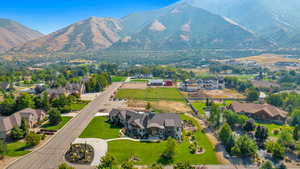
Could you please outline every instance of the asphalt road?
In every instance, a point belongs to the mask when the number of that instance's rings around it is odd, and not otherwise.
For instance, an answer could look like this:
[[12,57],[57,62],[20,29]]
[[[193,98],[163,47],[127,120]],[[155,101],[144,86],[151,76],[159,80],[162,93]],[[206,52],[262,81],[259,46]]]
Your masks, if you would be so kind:
[[104,107],[109,100],[110,96],[120,87],[121,83],[114,83],[97,97],[97,98],[88,105],[74,118],[60,131],[42,148],[16,161],[7,167],[7,169],[56,169],[58,165],[64,162],[64,155],[70,145],[81,133],[99,110]]

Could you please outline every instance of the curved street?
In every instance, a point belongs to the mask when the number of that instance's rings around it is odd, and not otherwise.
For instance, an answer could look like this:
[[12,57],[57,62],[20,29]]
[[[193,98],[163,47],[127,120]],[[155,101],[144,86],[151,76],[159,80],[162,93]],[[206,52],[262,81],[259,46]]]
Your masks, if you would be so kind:
[[17,160],[7,167],[7,169],[55,169],[60,164],[64,162],[64,155],[67,150],[69,146],[81,133],[99,110],[99,109],[103,108],[115,91],[120,87],[122,83],[114,83],[104,91],[100,93],[98,97],[85,107],[80,113],[80,114],[75,117],[62,129],[44,146],[38,150]]

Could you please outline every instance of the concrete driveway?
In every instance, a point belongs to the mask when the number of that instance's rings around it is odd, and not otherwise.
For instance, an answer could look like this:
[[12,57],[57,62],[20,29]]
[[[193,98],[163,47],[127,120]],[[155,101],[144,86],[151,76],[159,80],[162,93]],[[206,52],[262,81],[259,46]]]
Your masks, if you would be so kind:
[[106,141],[101,139],[91,138],[78,138],[72,143],[74,144],[78,144],[78,143],[91,145],[94,149],[94,158],[91,164],[91,166],[98,166],[100,163],[101,158],[105,155],[108,149],[108,146]]

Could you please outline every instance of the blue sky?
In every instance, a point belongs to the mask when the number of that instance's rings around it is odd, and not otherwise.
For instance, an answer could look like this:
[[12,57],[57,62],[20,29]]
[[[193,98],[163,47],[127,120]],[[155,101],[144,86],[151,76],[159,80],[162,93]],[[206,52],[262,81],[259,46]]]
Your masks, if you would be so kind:
[[110,17],[119,18],[133,12],[162,8],[179,0],[2,0],[0,7],[0,18],[6,18],[10,19],[15,20],[29,27],[39,31],[46,34],[54,31],[61,28],[80,20],[85,19],[91,16],[104,17]]

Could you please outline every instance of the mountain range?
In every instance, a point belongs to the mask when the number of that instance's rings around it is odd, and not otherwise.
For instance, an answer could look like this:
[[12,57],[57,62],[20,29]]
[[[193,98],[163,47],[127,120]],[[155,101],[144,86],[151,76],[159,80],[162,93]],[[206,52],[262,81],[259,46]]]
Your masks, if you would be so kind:
[[[120,19],[91,17],[68,26],[48,35],[43,36],[38,32],[28,29],[14,29],[15,36],[11,35],[11,39],[5,38],[1,33],[4,22],[0,20],[0,50],[9,49],[8,53],[12,54],[17,53],[39,53],[93,51],[106,49],[111,50],[174,50],[201,49],[261,49],[284,48],[296,48],[300,47],[300,12],[297,8],[300,4],[299,0],[289,0],[285,1],[279,0],[183,0],[161,9],[134,13]],[[10,21],[16,25],[26,28],[15,22]],[[5,31],[3,34],[8,35]]]
[[8,49],[24,44],[24,43],[29,41],[43,36],[43,34],[39,32],[26,27],[14,21],[7,19],[1,19],[0,17],[0,52],[3,52]]

